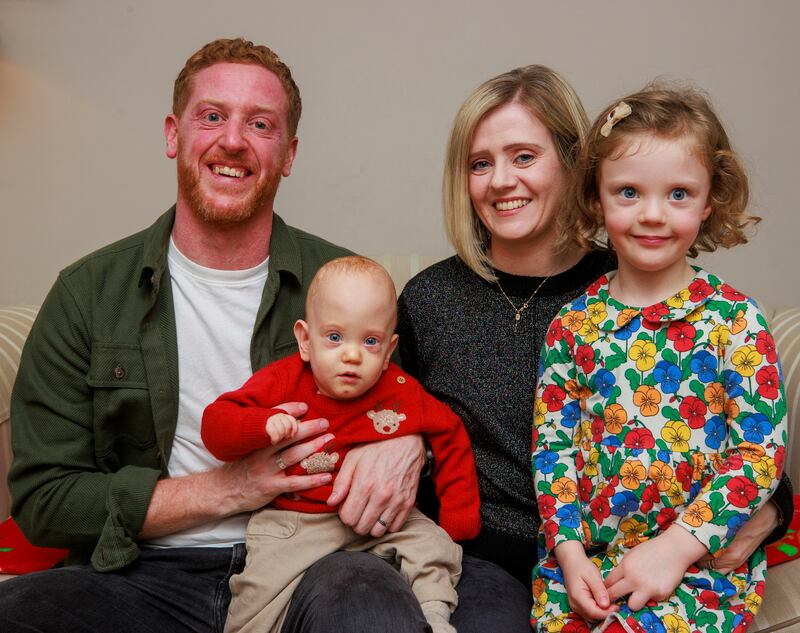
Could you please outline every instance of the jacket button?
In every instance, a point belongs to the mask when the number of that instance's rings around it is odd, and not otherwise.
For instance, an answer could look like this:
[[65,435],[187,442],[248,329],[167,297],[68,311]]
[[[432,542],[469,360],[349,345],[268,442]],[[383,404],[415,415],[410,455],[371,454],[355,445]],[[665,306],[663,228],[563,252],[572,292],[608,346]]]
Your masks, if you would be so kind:
[[125,376],[125,372],[124,368],[120,365],[116,367],[115,367],[113,371],[113,376],[114,374],[115,379],[120,380],[124,378]]

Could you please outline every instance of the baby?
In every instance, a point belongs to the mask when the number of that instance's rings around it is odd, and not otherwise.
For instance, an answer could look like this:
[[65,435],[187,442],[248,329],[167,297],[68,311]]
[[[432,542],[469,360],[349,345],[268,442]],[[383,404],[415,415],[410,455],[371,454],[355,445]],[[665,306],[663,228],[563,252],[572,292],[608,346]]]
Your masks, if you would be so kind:
[[433,450],[435,467],[432,474],[441,505],[440,527],[417,510],[412,510],[402,530],[377,537],[359,535],[340,521],[336,507],[327,504],[332,484],[276,497],[270,505],[254,513],[247,527],[247,561],[243,572],[230,580],[232,599],[224,633],[239,631],[279,631],[293,592],[309,565],[337,550],[368,551],[392,562],[408,581],[435,633],[455,633],[448,619],[458,600],[454,588],[460,576],[461,548],[452,541],[476,537],[480,529],[478,487],[472,452],[462,422],[448,407],[425,392],[418,382],[389,361],[396,344],[396,297],[393,281],[380,265],[366,258],[354,256],[332,260],[319,270],[310,285],[306,301],[306,321],[298,320],[293,328],[300,352],[260,369],[237,391],[224,394],[205,409],[201,435],[210,453],[227,462],[296,435],[298,421],[274,406],[287,401],[307,402],[309,418],[325,417],[334,437],[322,450],[293,465],[286,465],[279,453],[276,460],[288,475],[330,472],[334,479],[348,451],[360,444],[410,434],[423,434]]

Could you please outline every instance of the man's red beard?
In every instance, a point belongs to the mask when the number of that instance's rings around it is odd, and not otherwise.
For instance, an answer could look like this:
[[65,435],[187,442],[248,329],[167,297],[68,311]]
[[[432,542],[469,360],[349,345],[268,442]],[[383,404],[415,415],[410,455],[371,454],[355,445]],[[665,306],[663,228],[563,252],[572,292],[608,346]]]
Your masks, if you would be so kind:
[[240,223],[249,219],[254,216],[273,200],[279,185],[282,174],[278,171],[270,174],[268,178],[233,205],[227,205],[221,208],[217,206],[203,195],[200,184],[199,174],[179,153],[177,164],[178,188],[188,203],[193,212],[202,220],[209,223],[221,225],[231,225]]

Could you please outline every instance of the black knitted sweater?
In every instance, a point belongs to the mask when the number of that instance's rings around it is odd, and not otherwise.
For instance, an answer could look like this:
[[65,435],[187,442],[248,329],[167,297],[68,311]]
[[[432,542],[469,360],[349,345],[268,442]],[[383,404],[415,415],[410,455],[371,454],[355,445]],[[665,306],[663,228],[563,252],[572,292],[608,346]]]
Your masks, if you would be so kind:
[[[465,551],[496,562],[528,584],[535,559],[538,516],[530,466],[533,403],[539,355],[549,324],[563,305],[583,293],[588,284],[616,266],[607,253],[589,253],[571,269],[547,279],[517,323],[514,310],[496,283],[489,283],[477,276],[458,257],[451,257],[424,270],[407,283],[399,300],[398,344],[404,369],[418,378],[426,389],[449,406],[462,418],[473,445],[481,496],[482,533],[475,541],[464,544]],[[496,271],[503,290],[517,307],[523,305],[544,278],[515,276]],[[422,490],[419,507],[434,515],[430,490]]]

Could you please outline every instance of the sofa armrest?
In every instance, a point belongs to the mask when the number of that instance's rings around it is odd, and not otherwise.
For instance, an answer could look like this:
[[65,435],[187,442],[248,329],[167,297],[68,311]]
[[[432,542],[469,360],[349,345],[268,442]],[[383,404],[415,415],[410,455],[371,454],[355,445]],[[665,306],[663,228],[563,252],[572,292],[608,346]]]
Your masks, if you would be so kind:
[[800,308],[792,308],[778,311],[770,318],[770,327],[780,359],[786,397],[788,431],[787,436],[785,469],[796,489],[800,489],[800,432],[798,428],[800,421]]
[[11,461],[12,454],[10,440],[10,397],[19,364],[22,348],[38,311],[38,306],[21,306],[0,309],[0,522],[10,515],[10,496],[6,481],[6,477]]

